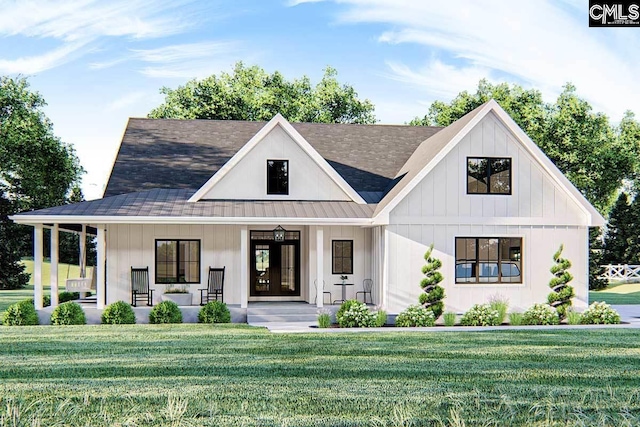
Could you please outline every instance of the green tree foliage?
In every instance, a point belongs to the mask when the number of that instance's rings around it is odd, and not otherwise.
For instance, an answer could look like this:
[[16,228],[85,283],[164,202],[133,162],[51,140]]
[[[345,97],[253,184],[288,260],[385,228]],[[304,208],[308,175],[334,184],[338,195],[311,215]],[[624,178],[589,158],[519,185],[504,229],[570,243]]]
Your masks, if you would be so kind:
[[39,93],[31,91],[25,78],[0,77],[0,193],[2,200],[2,213],[0,217],[0,233],[3,233],[0,249],[0,260],[1,266],[0,289],[20,287],[24,285],[24,276],[21,275],[22,269],[16,267],[17,257],[30,253],[32,238],[31,227],[16,226],[9,223],[8,216],[18,212],[55,206],[67,202],[71,188],[77,184],[83,171],[72,147],[64,143],[53,134],[53,126],[42,110],[46,103]]
[[475,93],[462,92],[448,104],[440,101],[433,102],[426,116],[410,121],[414,125],[433,125],[446,126],[492,98],[496,100],[523,130],[529,135],[568,178],[601,213],[606,213],[623,179],[632,179],[637,175],[640,141],[640,126],[631,113],[627,113],[619,127],[613,127],[605,115],[593,112],[589,103],[577,96],[575,87],[570,84],[566,85],[554,104],[544,103],[538,90],[526,90],[517,85],[499,84],[494,86],[485,80],[481,80]]
[[444,305],[443,300],[445,296],[444,288],[438,285],[443,279],[442,275],[438,270],[442,267],[442,262],[438,259],[431,256],[434,247],[433,242],[427,250],[424,256],[426,263],[422,268],[422,273],[426,276],[421,281],[420,285],[423,291],[419,297],[419,302],[425,308],[433,312],[436,321],[444,311]]
[[603,257],[602,261],[606,264],[625,264],[629,263],[629,247],[633,234],[638,232],[634,228],[628,193],[621,192],[611,210],[609,216],[607,232],[604,240]]
[[567,310],[572,304],[571,300],[574,296],[574,289],[568,284],[574,277],[567,271],[571,266],[571,262],[567,259],[561,257],[563,249],[562,243],[558,250],[553,256],[554,264],[549,271],[554,275],[549,284],[552,291],[548,296],[548,302],[557,312],[560,320],[566,317]]
[[375,123],[374,106],[369,100],[360,100],[354,87],[337,82],[337,71],[330,67],[325,68],[322,80],[314,87],[307,76],[290,81],[277,71],[272,74],[257,66],[246,67],[242,62],[238,62],[231,74],[222,71],[219,76],[213,75],[201,80],[194,79],[175,89],[163,87],[160,92],[165,95],[165,102],[149,113],[149,118],[204,119],[265,121],[272,119],[278,112],[288,120],[294,122],[348,123],[357,123],[364,124]]
[[10,201],[4,197],[4,195],[0,190],[0,242],[2,242],[0,246],[0,290],[9,289],[20,289],[25,287],[29,280],[29,276],[25,271],[25,267],[20,262],[20,248],[19,241],[20,231],[18,226],[8,219],[8,215],[12,214],[14,210]]
[[605,263],[603,259],[604,255],[604,250],[602,240],[602,231],[600,227],[591,227],[589,230],[589,242],[590,246],[589,259],[589,290],[600,290],[605,289],[608,285],[607,280],[603,279],[601,275],[605,272],[602,266]]

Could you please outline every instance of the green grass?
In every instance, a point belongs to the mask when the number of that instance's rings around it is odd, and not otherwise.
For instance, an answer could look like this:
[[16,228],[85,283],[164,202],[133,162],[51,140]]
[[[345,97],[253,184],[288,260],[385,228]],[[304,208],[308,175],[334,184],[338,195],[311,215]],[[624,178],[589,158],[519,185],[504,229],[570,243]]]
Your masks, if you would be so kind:
[[640,372],[640,330],[622,329],[595,330],[513,331],[466,333],[387,333],[273,334],[246,326],[174,325],[126,325],[121,326],[41,327],[0,327],[0,425],[34,425],[149,426],[153,425],[338,426],[480,426],[581,426],[585,425],[628,426],[640,424],[640,392],[637,385]]
[[640,304],[640,283],[618,283],[609,285],[609,287],[601,291],[589,291],[589,302],[599,301],[603,301],[609,304],[618,304],[622,305],[631,304]]

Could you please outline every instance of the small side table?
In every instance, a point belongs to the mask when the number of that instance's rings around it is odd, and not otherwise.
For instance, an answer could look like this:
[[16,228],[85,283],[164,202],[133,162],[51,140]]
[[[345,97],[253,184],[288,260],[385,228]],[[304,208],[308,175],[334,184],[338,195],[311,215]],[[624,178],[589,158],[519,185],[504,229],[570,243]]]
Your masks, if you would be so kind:
[[342,286],[342,299],[340,300],[334,300],[333,303],[339,302],[342,303],[346,301],[346,287],[349,286],[354,286],[354,284],[352,283],[337,283],[333,285],[336,286]]

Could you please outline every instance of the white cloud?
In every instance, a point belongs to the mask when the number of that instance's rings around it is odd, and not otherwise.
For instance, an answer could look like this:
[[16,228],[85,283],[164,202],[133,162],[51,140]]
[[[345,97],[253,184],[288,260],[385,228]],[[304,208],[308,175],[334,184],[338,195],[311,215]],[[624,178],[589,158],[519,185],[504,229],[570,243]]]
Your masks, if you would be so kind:
[[290,7],[295,6],[302,4],[309,3],[316,3],[321,2],[326,0],[288,0],[285,4]]
[[[449,92],[458,84],[463,84],[480,72],[486,74],[476,76],[499,76],[502,81],[507,78],[541,90],[546,98],[555,97],[569,80],[577,86],[579,95],[584,96],[596,109],[619,119],[625,109],[640,111],[640,84],[636,77],[640,64],[638,56],[628,54],[640,44],[640,33],[631,29],[597,29],[588,27],[586,21],[586,5],[572,0],[566,0],[562,3],[550,0],[535,0],[479,2],[471,0],[460,0],[455,2],[398,0],[339,0],[347,6],[338,19],[343,23],[370,23],[387,24],[390,28],[380,34],[378,41],[391,44],[415,44],[429,47],[439,61],[425,60],[426,65],[417,70],[397,61],[388,61],[392,78],[420,86],[435,94],[438,77],[444,92]],[[455,93],[467,88],[461,86]]]
[[87,43],[75,42],[73,43],[65,44],[60,47],[41,55],[22,57],[15,59],[4,59],[0,58],[0,72],[8,74],[35,74],[50,69],[68,62],[81,55]]
[[197,43],[172,45],[154,49],[144,50],[132,50],[134,57],[146,62],[163,63],[169,63],[182,61],[196,58],[211,57],[222,54],[226,54],[237,49],[237,43],[231,42],[201,42]]
[[110,112],[120,110],[130,106],[134,105],[146,97],[145,93],[141,91],[134,91],[136,92],[129,93],[107,104],[104,111]]

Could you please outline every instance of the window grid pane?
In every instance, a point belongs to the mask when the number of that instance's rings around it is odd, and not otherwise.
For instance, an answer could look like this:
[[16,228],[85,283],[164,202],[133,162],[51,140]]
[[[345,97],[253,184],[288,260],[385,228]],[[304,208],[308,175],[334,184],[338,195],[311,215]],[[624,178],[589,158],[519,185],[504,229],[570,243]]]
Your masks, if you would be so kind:
[[280,195],[289,195],[288,182],[288,160],[267,160],[267,194]]
[[173,283],[200,283],[200,240],[156,240],[156,283],[162,284]]
[[455,283],[522,283],[522,238],[456,238],[455,245],[456,254]]
[[353,274],[353,241],[348,241],[332,241],[332,274]]
[[467,160],[467,194],[498,194],[511,195],[511,158],[479,158],[469,157]]

